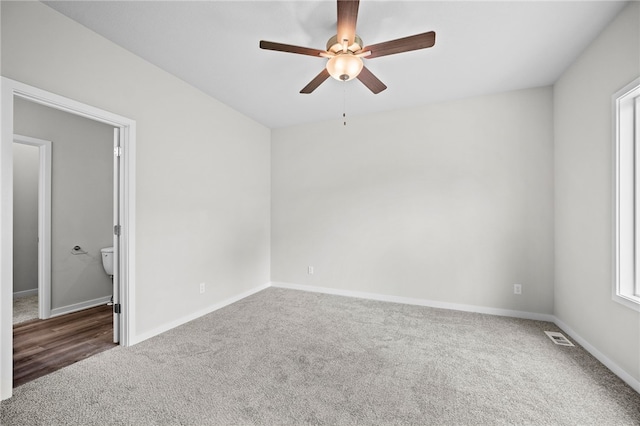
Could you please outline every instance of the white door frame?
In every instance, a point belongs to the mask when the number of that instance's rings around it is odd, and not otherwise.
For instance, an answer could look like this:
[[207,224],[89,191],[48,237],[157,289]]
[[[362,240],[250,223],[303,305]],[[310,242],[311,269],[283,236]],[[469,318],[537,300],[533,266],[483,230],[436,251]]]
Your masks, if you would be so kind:
[[[114,228],[113,237],[113,258],[112,293],[112,304],[115,306],[121,306],[120,289],[119,263],[120,245],[120,233],[114,230],[120,226],[122,211],[120,200],[120,195],[122,191],[120,175],[121,165],[121,157],[120,153],[121,147],[121,137],[119,128],[113,128],[113,148],[115,154],[113,158],[113,224]],[[114,308],[113,313],[113,343],[120,343],[120,315],[116,313],[119,311]]]
[[13,134],[13,142],[36,147],[37,146],[39,154],[38,187],[38,304],[38,317],[41,319],[48,319],[51,315],[51,173],[52,145],[51,141],[21,135]]
[[1,91],[0,114],[1,120],[0,145],[0,311],[0,400],[6,399],[12,396],[13,368],[13,333],[12,329],[13,301],[13,152],[13,133],[14,97],[18,97],[50,107],[71,113],[119,128],[121,133],[121,174],[122,190],[120,195],[121,217],[121,227],[119,261],[121,313],[120,322],[120,344],[128,347],[135,330],[135,243],[135,158],[136,124],[134,120],[4,77],[1,77]]

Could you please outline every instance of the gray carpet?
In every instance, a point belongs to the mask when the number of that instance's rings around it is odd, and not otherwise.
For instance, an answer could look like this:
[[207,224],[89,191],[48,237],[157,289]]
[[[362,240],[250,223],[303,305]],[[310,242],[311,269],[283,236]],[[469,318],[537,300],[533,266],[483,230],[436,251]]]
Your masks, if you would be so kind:
[[556,346],[542,331],[559,329],[549,323],[270,288],[241,301],[130,348],[117,347],[15,389],[13,398],[0,404],[1,425],[95,425],[368,424],[446,424],[625,425],[640,424],[640,396],[580,347]]
[[38,295],[34,295],[25,297],[14,299],[13,304],[13,324],[17,324],[38,318]]

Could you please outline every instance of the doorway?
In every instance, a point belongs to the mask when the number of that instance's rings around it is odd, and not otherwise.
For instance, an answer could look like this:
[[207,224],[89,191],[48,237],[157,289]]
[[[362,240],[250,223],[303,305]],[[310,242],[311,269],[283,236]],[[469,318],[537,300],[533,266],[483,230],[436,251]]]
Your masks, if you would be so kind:
[[[16,387],[103,351],[114,347],[113,314],[109,305],[114,289],[110,276],[117,272],[102,265],[112,259],[114,212],[118,210],[115,188],[113,152],[114,130],[112,126],[20,98],[14,98],[14,132],[39,137],[14,136],[14,182],[13,186],[14,218],[14,264],[13,382]],[[41,226],[38,219],[46,209],[49,213],[49,226]],[[37,280],[39,270],[48,272],[50,280]],[[38,195],[47,193],[40,188],[48,188],[53,196],[44,201]],[[41,164],[39,154],[52,160],[52,164]],[[38,301],[46,313],[38,316]],[[36,296],[28,296],[35,288]]]
[[3,201],[0,213],[0,272],[1,282],[0,297],[0,399],[9,398],[12,393],[13,373],[12,369],[13,335],[12,323],[13,251],[13,143],[14,98],[19,98],[90,119],[116,128],[113,150],[114,162],[117,166],[114,178],[116,185],[114,195],[117,199],[117,212],[114,216],[118,222],[113,222],[114,271],[114,307],[113,311],[114,325],[114,337],[119,340],[120,345],[129,346],[129,340],[133,326],[135,251],[135,195],[134,191],[135,161],[135,121],[7,78],[2,77],[2,101],[1,105],[2,127],[0,150],[0,194]]
[[[51,149],[52,156],[51,179],[52,196],[50,201],[51,213],[51,238],[40,246],[48,249],[52,260],[49,264],[50,286],[45,282],[40,293],[50,301],[43,307],[50,309],[50,315],[42,315],[41,319],[63,315],[109,302],[113,293],[111,276],[113,271],[108,274],[103,266],[102,250],[114,246],[114,209],[118,198],[114,196],[113,127],[109,125],[17,97],[14,101],[14,129],[17,133],[53,141]],[[21,234],[18,226],[22,219],[14,216],[14,285],[20,285],[20,267],[24,267],[31,263],[31,257],[24,257],[25,252],[16,252],[16,247],[32,244],[32,240],[25,242],[23,238],[33,236]],[[31,177],[27,171],[14,167],[14,215],[19,215],[20,193],[29,191],[21,183]],[[14,151],[14,166],[20,159],[21,152]],[[113,258],[109,252],[105,260]]]
[[[21,217],[14,217],[14,300],[18,296],[29,296],[32,292],[34,277],[37,304],[35,316],[40,319],[46,319],[50,317],[51,268],[51,254],[50,250],[51,230],[51,172],[52,146],[51,141],[20,135],[13,135],[14,148],[21,150],[22,154],[18,151],[14,152],[14,189],[19,179],[23,181],[35,180],[35,185],[26,181],[22,185],[28,186],[22,191],[35,192],[35,196],[29,193],[24,194],[25,199],[20,202],[16,199],[19,195],[14,191],[14,215],[28,218],[28,222],[19,224]],[[15,252],[18,240],[27,246],[21,256],[24,260],[20,266],[15,265],[18,256]],[[32,308],[28,306],[23,318],[33,317],[30,312]],[[25,163],[17,166],[16,162],[20,159]],[[29,170],[18,170],[26,166]],[[16,290],[16,280],[20,281]],[[29,234],[21,236],[17,233]],[[16,294],[18,289],[22,294]],[[22,271],[15,270],[21,267]],[[17,277],[20,273],[23,278]],[[28,153],[35,150],[35,153]]]

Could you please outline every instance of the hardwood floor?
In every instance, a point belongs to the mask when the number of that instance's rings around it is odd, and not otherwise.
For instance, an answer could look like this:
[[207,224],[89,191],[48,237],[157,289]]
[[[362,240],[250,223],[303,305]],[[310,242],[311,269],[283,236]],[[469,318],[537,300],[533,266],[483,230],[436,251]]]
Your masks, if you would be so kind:
[[46,320],[34,320],[15,325],[13,329],[13,386],[16,387],[103,351],[118,346],[112,342],[113,338],[112,307],[104,305]]

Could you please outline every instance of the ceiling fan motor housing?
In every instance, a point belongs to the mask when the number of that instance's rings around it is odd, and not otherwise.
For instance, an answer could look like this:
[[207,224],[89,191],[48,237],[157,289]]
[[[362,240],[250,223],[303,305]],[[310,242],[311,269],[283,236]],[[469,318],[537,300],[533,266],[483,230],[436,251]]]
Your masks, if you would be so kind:
[[[326,51],[336,53],[343,51],[343,45],[342,41],[339,41],[337,35],[335,35],[329,39],[326,45]],[[355,35],[353,44],[347,47],[348,51],[355,53],[359,52],[364,46],[362,39],[357,35]]]

